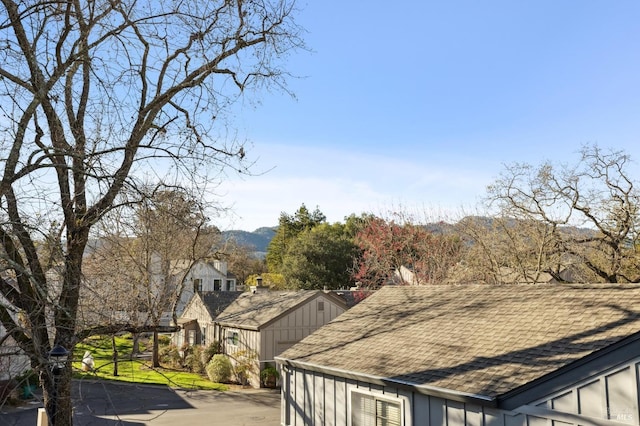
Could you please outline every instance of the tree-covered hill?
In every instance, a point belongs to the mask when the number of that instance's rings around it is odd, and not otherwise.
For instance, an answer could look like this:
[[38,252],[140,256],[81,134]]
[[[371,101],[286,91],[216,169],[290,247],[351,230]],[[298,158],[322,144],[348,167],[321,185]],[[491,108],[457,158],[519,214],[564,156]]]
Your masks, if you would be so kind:
[[276,227],[261,227],[252,232],[237,230],[222,231],[223,238],[227,241],[232,240],[236,242],[237,244],[251,248],[256,252],[266,253],[268,246],[276,231]]

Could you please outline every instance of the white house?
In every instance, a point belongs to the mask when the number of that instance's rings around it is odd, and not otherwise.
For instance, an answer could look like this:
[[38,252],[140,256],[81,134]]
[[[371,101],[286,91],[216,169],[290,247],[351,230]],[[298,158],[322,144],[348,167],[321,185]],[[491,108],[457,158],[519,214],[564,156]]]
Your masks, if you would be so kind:
[[[19,346],[15,340],[9,335],[6,328],[0,322],[0,388],[3,382],[9,381],[30,368],[30,362],[29,358]],[[10,303],[4,296],[0,295],[0,303],[9,306]],[[10,278],[5,278],[7,285],[13,285],[16,281]],[[11,315],[13,321],[20,322],[16,314]],[[0,401],[0,406],[2,405],[2,401]]]
[[513,426],[596,425],[603,426],[640,425],[640,285],[515,284],[511,285],[445,285],[384,287],[276,358],[282,370],[282,425],[445,425],[449,426],[484,425]]
[[[0,324],[0,353],[0,386],[2,382],[10,380],[14,378],[30,368],[30,363],[29,359],[25,354],[18,346],[14,339],[6,335],[6,329]],[[0,401],[0,406],[2,405],[2,401]]]
[[183,312],[187,304],[191,299],[195,293],[204,293],[222,291],[226,291],[235,292],[237,286],[235,276],[227,271],[227,262],[220,260],[199,260],[192,265],[186,272],[184,280],[184,287],[179,300],[176,310],[179,316]]

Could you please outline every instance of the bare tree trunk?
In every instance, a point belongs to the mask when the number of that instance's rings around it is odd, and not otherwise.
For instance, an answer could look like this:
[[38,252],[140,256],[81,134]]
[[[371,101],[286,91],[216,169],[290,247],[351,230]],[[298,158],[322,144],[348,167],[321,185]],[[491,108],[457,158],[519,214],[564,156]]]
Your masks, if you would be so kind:
[[[269,82],[286,91],[287,72],[280,67],[285,53],[302,47],[301,30],[293,19],[295,0],[270,0],[263,2],[135,2],[82,0],[61,2],[1,0],[0,53],[0,73],[2,81],[0,162],[0,261],[5,272],[0,278],[0,324],[30,358],[33,368],[40,372],[46,408],[54,425],[72,425],[70,362],[55,379],[47,357],[52,341],[70,350],[85,337],[121,327],[128,323],[104,325],[102,312],[91,312],[85,304],[83,262],[90,230],[112,209],[139,202],[139,198],[124,199],[123,188],[144,187],[139,172],[167,161],[167,170],[156,176],[159,181],[183,182],[190,188],[209,182],[209,172],[216,173],[228,166],[242,172],[247,170],[244,147],[237,141],[218,142],[216,126],[234,99]],[[126,45],[128,54],[114,58],[114,50]],[[157,335],[154,341],[154,365],[159,365]]]
[[140,334],[138,333],[133,333],[132,351],[129,359],[133,359],[136,355],[138,355],[140,351],[139,346]]
[[155,368],[159,368],[160,366],[159,355],[159,351],[158,332],[154,329],[153,335],[153,339],[152,360],[152,367]]
[[113,377],[118,376],[118,352],[115,337],[115,335],[112,336],[112,340],[113,356],[112,354],[113,360]]
[[50,425],[55,426],[71,426],[73,423],[71,397],[71,369],[69,363],[67,367],[57,370],[57,374],[51,369],[43,372],[41,376],[43,393],[44,405]]

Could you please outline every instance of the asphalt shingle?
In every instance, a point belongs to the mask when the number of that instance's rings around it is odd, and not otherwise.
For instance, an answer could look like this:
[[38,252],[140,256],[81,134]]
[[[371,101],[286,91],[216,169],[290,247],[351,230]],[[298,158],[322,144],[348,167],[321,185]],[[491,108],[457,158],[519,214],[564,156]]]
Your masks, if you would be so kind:
[[305,301],[310,299],[320,293],[320,291],[302,290],[293,292],[275,292],[251,293],[243,293],[221,313],[216,320],[219,324],[243,328],[257,329],[287,312]]
[[406,286],[389,286],[383,288],[330,323],[283,353],[281,358],[384,378],[391,378],[419,385],[426,385],[494,398],[620,340],[640,330],[640,286],[615,284],[601,285],[531,284],[526,285],[451,285],[412,287]]
[[243,294],[242,292],[232,291],[216,291],[212,292],[207,292],[202,294],[202,300],[212,319],[214,319],[239,297]]

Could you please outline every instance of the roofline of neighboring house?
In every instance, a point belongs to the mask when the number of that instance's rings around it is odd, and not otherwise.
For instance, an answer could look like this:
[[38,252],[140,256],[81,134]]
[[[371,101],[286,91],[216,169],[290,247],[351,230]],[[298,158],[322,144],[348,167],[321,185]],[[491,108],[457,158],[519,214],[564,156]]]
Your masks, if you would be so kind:
[[[215,319],[217,315],[216,313],[211,311],[210,307],[205,301],[205,297],[202,293],[199,298],[201,299],[203,306],[204,304],[205,309],[211,318],[214,324],[215,324]],[[235,290],[237,291],[223,291],[218,293],[225,293],[225,297],[229,294],[234,294],[238,296],[244,292],[240,291],[239,291]],[[231,303],[233,303],[237,298],[237,297],[230,302]],[[229,305],[228,303],[227,306]]]
[[640,332],[637,332],[616,342],[562,367],[548,374],[521,386],[498,397],[498,406],[503,409],[510,410],[540,399],[548,395],[561,391],[572,383],[582,382],[589,378],[615,368],[632,360],[640,358]]
[[224,327],[234,328],[254,331],[258,331],[263,328],[268,326],[292,312],[302,305],[322,295],[331,299],[335,302],[342,305],[342,307],[346,309],[346,302],[336,295],[332,295],[321,290],[301,290],[304,291],[314,292],[314,293],[303,299],[293,306],[285,311],[282,312],[273,318],[257,326],[251,326],[225,321],[213,321],[218,325]]
[[236,323],[226,322],[221,322],[214,320],[214,324],[220,327],[232,328],[234,329],[245,330],[256,331],[260,331],[261,326],[254,326],[240,325]]
[[417,392],[422,394],[465,403],[472,403],[493,408],[497,407],[497,399],[489,396],[462,392],[439,387],[413,383],[397,378],[384,377],[319,365],[301,361],[288,359],[276,356],[275,361],[282,365],[294,367],[343,378],[366,382],[383,386],[391,386]]
[[190,306],[194,303],[195,303],[196,297],[200,300],[203,305],[204,303],[201,296],[200,296],[199,292],[194,292],[194,293],[192,296],[185,305],[183,311],[183,313],[187,311]]
[[276,362],[285,365],[354,380],[360,380],[384,386],[390,385],[415,391],[422,394],[439,397],[461,402],[478,403],[485,406],[503,409],[509,411],[541,399],[565,389],[572,383],[580,383],[594,376],[613,369],[635,359],[640,359],[640,331],[554,371],[497,397],[467,393],[448,389],[408,382],[401,379],[377,376],[363,373],[339,369],[306,362],[279,357],[275,357]]
[[341,291],[348,292],[351,290],[322,290],[322,291],[325,295],[331,299],[332,299],[338,304],[346,310],[350,309],[349,308],[347,301],[342,297],[337,294],[336,292]]

